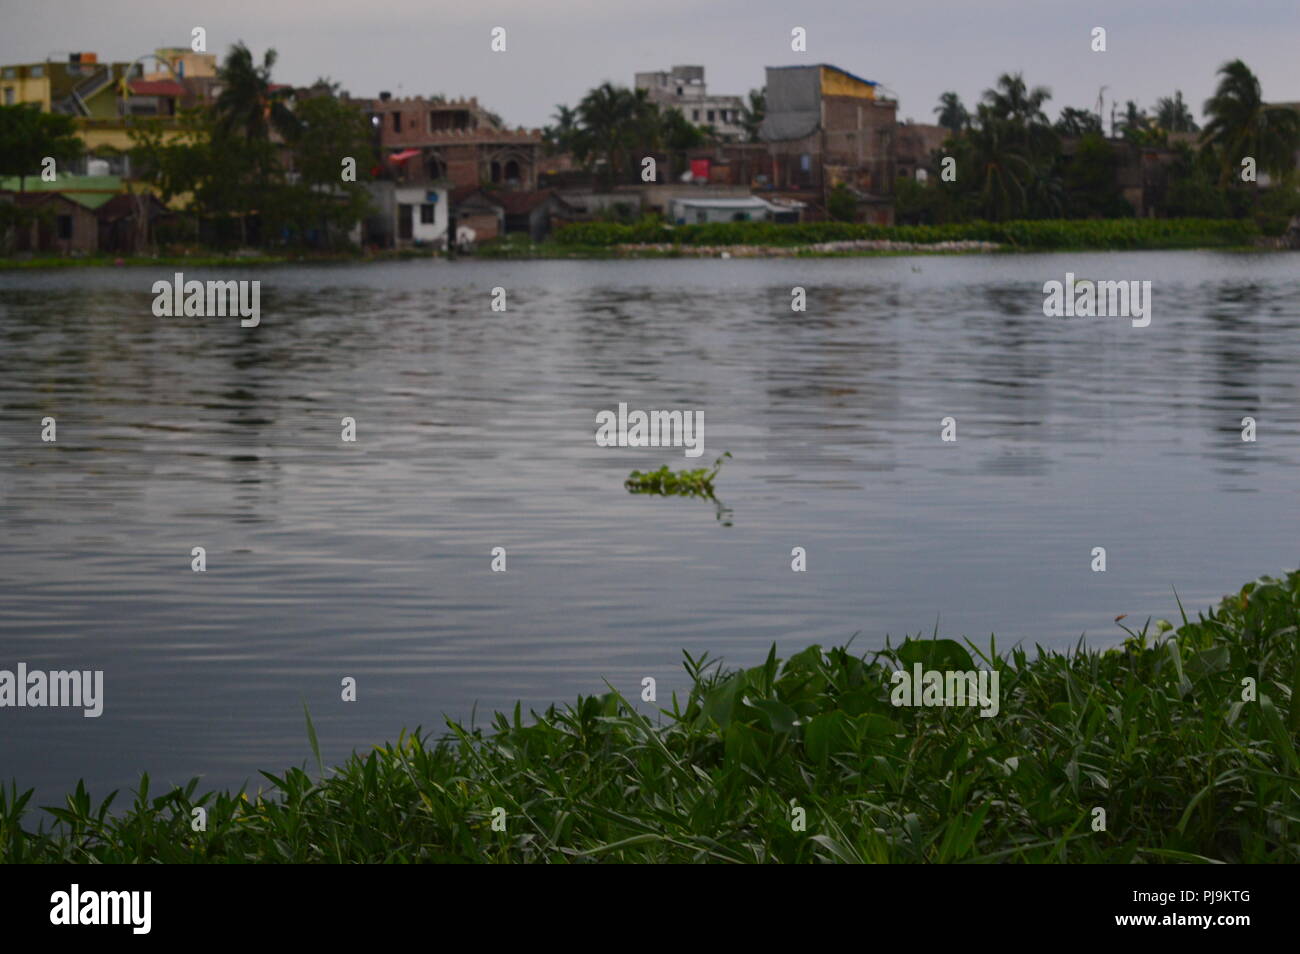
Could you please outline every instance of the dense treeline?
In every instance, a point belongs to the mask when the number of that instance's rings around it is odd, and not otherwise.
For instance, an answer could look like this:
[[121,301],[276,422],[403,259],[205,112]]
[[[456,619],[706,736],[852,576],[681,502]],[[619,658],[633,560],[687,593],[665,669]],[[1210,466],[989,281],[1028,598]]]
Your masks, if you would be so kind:
[[[1280,234],[1290,217],[1300,213],[1300,195],[1295,188],[1296,153],[1300,148],[1300,111],[1265,103],[1259,81],[1240,59],[1221,66],[1216,93],[1203,105],[1208,124],[1200,130],[1180,93],[1160,100],[1152,116],[1130,101],[1112,129],[1125,142],[1117,144],[1103,136],[1101,116],[1068,106],[1052,124],[1043,110],[1052,93],[1044,86],[1029,87],[1021,74],[1004,74],[971,113],[953,92],[944,93],[935,109],[940,123],[952,132],[933,165],[938,172],[943,156],[955,160],[951,176],[932,175],[923,183],[900,178],[897,191],[897,217],[907,223],[937,223],[988,220],[1124,217],[1135,211],[1123,196],[1117,171],[1142,148],[1168,149],[1170,159],[1164,166],[1165,188],[1152,198],[1154,213],[1167,217],[1253,218],[1267,234]],[[1256,188],[1259,173],[1268,175],[1273,189]]]

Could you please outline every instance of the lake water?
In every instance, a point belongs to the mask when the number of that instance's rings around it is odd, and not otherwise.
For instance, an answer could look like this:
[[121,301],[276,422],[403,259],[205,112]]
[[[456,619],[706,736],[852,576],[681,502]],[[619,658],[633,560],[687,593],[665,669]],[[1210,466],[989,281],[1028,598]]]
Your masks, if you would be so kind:
[[[310,758],[302,706],[309,705],[327,761],[397,736],[398,730],[524,703],[525,709],[605,690],[605,679],[633,697],[645,675],[657,678],[660,704],[686,685],[682,649],[752,666],[775,644],[786,654],[814,642],[872,647],[916,631],[1057,648],[1121,641],[1114,617],[1176,616],[1174,587],[1191,613],[1255,576],[1296,567],[1300,447],[1300,255],[1185,252],[752,261],[438,262],[186,272],[186,278],[261,279],[261,326],[245,330],[235,318],[154,318],[150,286],[175,268],[0,273],[0,669],[103,669],[106,700],[98,720],[69,709],[0,709],[0,773],[52,800],[83,776],[99,795],[150,771],[156,786],[202,774],[206,786],[232,786]],[[595,414],[622,402],[634,408],[703,410],[705,454],[595,446]],[[1083,278],[1151,280],[1153,320],[1044,318],[1042,284],[1070,271]],[[632,468],[697,467],[731,451],[716,484],[727,520],[708,501],[628,495],[621,483]],[[40,441],[42,417],[57,418],[57,443]],[[807,288],[807,312],[791,312],[793,285]],[[357,443],[340,441],[343,416],[357,419]],[[489,309],[492,287],[507,288],[507,312]],[[357,679],[357,702],[340,701],[340,679]],[[957,442],[940,441],[941,418],[956,418]],[[206,547],[207,572],[191,572],[192,547]],[[1242,417],[1257,418],[1258,441],[1242,442]],[[791,572],[794,546],[807,549],[807,573]],[[1091,571],[1095,546],[1107,548],[1107,572]],[[496,546],[507,549],[507,572],[490,571]]]

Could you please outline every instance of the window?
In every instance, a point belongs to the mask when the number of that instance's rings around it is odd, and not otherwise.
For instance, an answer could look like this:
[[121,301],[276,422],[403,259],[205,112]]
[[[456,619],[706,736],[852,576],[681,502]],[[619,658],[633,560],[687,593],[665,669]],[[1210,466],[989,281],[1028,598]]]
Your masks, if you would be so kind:
[[179,78],[183,78],[185,74],[185,60],[179,60],[176,64],[176,73]]
[[683,94],[683,89],[680,85],[676,89],[676,95],[678,96],[682,96]]
[[707,110],[707,121],[713,122],[715,118],[715,110]]
[[14,96],[15,92],[13,87],[6,87],[4,90],[4,105],[14,105]]
[[697,210],[696,215],[698,225],[699,224],[706,224],[708,220],[708,214],[706,210]]
[[402,127],[401,120],[401,113],[397,111],[392,113],[393,129],[394,132],[400,132]]
[[44,76],[44,69],[42,65],[35,65],[30,68],[29,76],[32,78],[40,78]]
[[3,78],[8,79],[15,79],[17,75],[17,69],[14,67],[5,67],[3,70]]
[[700,110],[696,109],[692,111],[692,117],[693,121],[699,121],[700,117]]
[[71,240],[73,236],[73,221],[71,215],[58,215],[56,220],[57,236],[59,240]]
[[426,203],[420,205],[420,218],[421,224],[426,224],[430,225],[434,223],[434,215],[435,205]]

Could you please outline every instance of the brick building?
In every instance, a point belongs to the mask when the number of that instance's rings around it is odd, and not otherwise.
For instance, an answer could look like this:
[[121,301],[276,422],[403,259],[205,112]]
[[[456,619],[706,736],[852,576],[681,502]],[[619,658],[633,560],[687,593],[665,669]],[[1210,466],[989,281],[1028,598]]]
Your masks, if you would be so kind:
[[892,196],[895,173],[895,148],[897,101],[878,96],[878,84],[827,64],[770,68],[766,70],[767,111],[759,133],[771,156],[772,185],[777,191],[808,192],[823,203],[833,187],[843,182],[858,196],[867,220],[881,224],[892,223]]
[[368,114],[379,155],[386,158],[418,151],[403,160],[408,181],[447,181],[453,189],[468,186],[494,185],[501,189],[535,191],[542,144],[541,130],[506,129],[473,98],[442,102],[421,97],[396,99],[383,92],[377,100],[353,101]]

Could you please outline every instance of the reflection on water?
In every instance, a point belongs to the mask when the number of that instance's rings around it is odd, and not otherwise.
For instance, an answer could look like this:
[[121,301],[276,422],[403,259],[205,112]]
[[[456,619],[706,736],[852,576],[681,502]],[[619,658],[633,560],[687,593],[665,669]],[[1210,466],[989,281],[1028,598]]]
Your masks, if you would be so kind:
[[[83,775],[98,787],[129,784],[146,767],[162,782],[199,774],[222,786],[306,757],[305,701],[331,759],[413,728],[523,700],[534,707],[656,675],[664,696],[683,686],[682,648],[753,664],[773,641],[783,649],[924,630],[1058,647],[1117,642],[1116,614],[1174,613],[1173,585],[1188,607],[1202,607],[1247,578],[1296,566],[1296,465],[1300,457],[1300,258],[1285,255],[1148,254],[748,261],[416,263],[188,275],[262,280],[262,324],[152,317],[150,285],[173,269],[0,275],[0,667],[105,669],[106,713],[96,721],[65,710],[0,710],[0,773],[55,794]],[[595,447],[594,413],[619,404],[704,410],[706,457],[732,451],[717,488],[729,511],[722,521],[711,502],[627,495],[621,484],[630,470],[688,466],[679,451]],[[1109,319],[1044,319],[1041,284],[1066,273],[1152,280],[1155,314],[1148,329]],[[1107,547],[1108,573],[1089,572],[1091,547]],[[790,312],[791,286],[808,288],[808,312]],[[509,289],[509,312],[490,311],[490,288]],[[39,441],[41,417],[57,418],[57,444]],[[958,442],[939,442],[939,420],[956,417]],[[342,677],[358,679],[358,702],[339,701]],[[358,443],[340,442],[342,417],[357,419]],[[489,571],[494,546],[508,549],[508,572]],[[208,572],[190,572],[192,547],[206,547]],[[1258,442],[1241,442],[1242,417],[1258,419]],[[792,547],[807,549],[808,572],[790,572]]]

